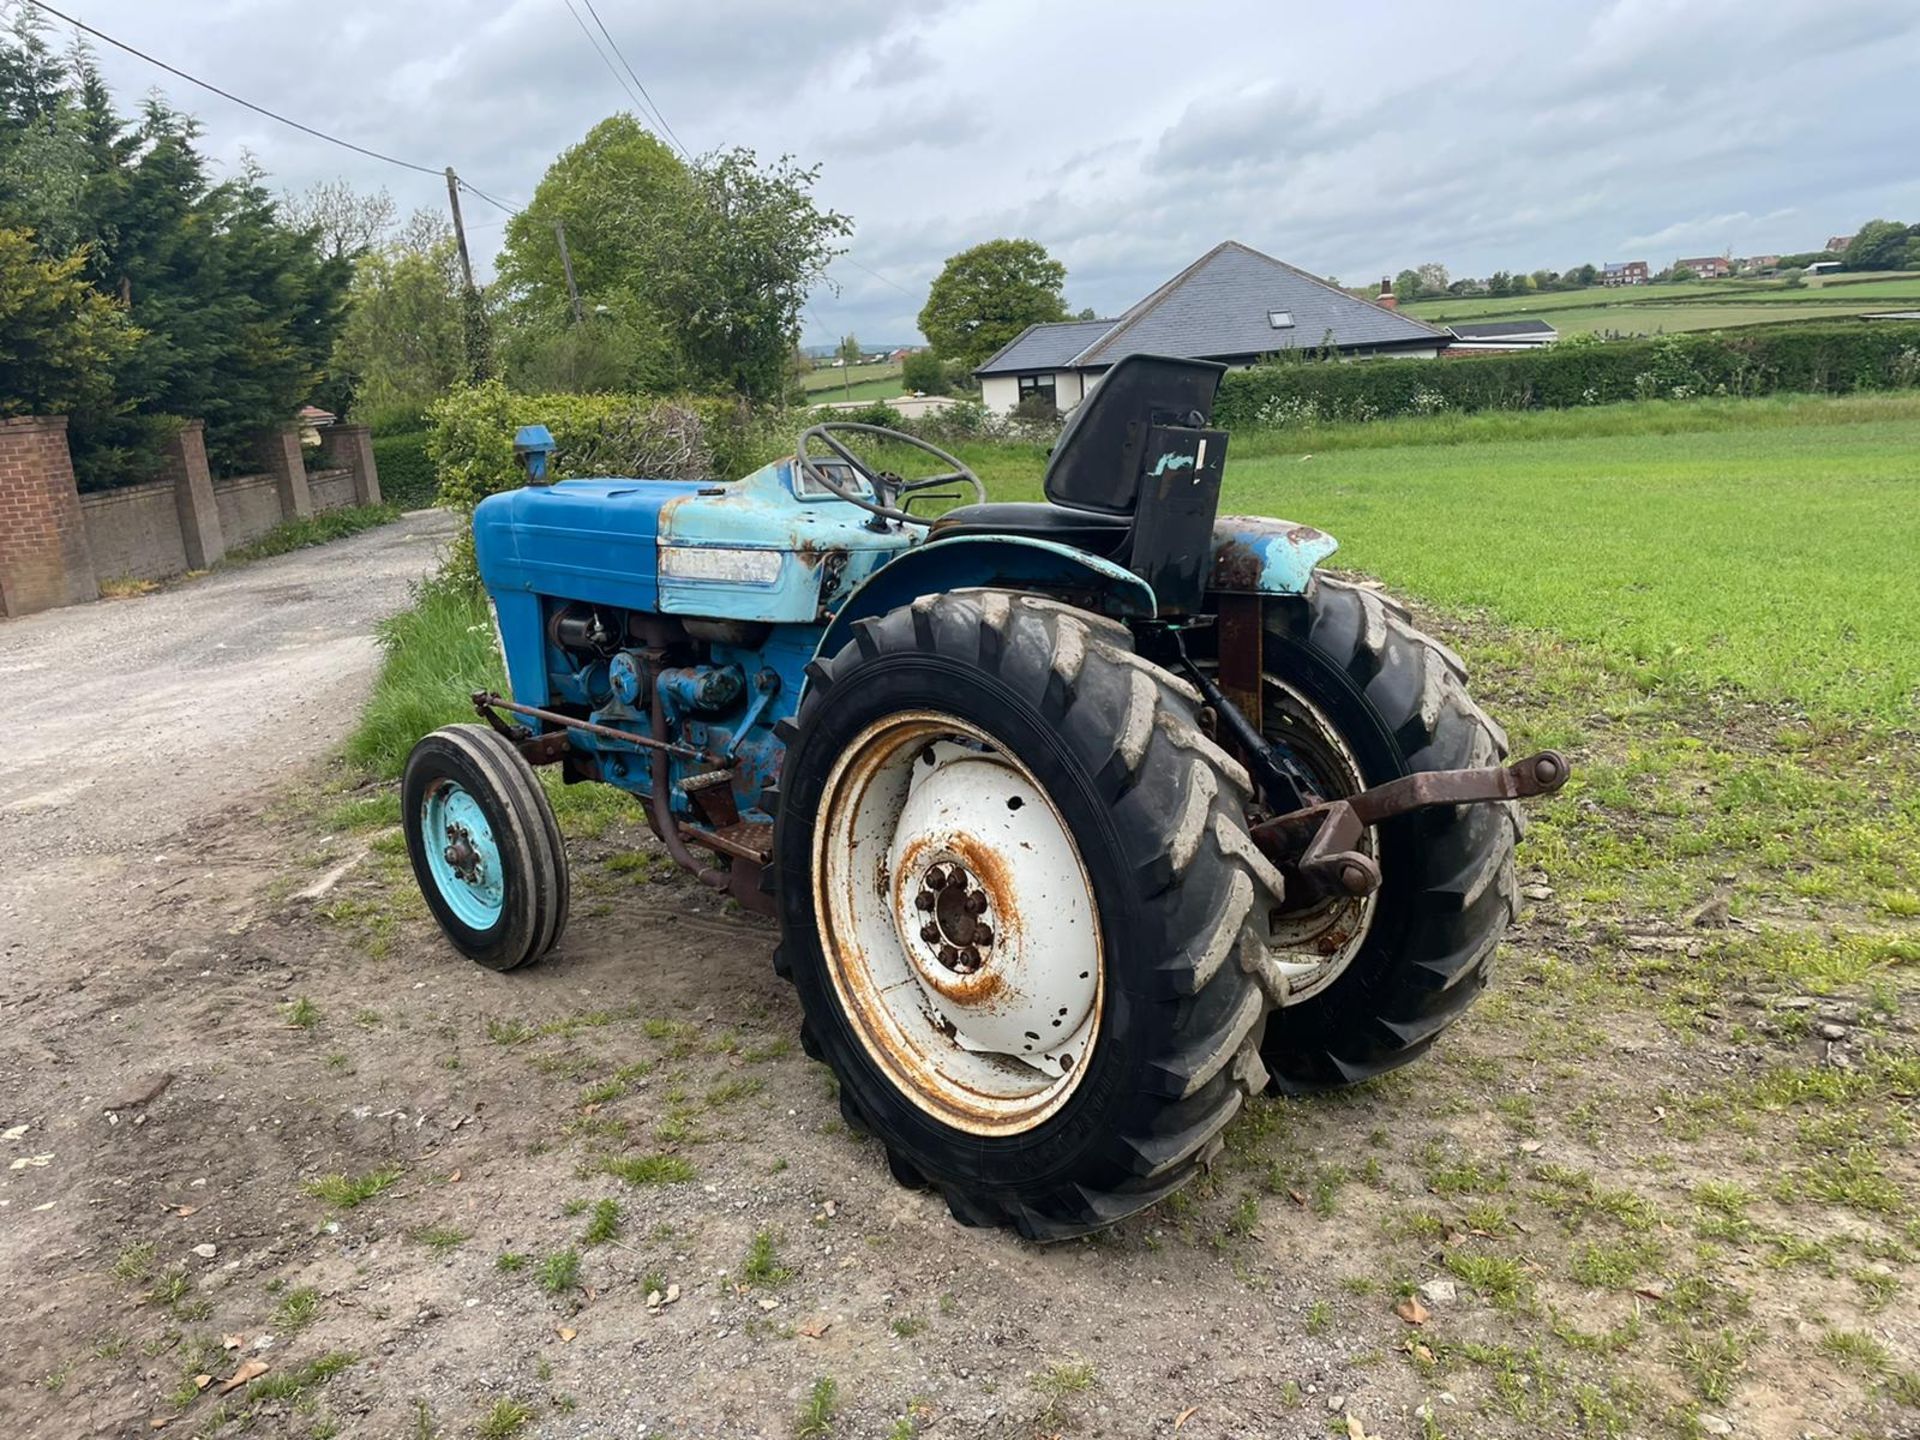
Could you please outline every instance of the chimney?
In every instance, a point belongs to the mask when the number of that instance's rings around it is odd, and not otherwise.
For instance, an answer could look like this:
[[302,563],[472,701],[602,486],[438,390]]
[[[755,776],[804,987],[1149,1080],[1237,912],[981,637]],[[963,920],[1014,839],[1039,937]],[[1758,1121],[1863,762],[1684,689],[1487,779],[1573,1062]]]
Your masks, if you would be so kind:
[[1397,298],[1393,292],[1391,278],[1383,276],[1379,295],[1375,302],[1386,309],[1397,309]]

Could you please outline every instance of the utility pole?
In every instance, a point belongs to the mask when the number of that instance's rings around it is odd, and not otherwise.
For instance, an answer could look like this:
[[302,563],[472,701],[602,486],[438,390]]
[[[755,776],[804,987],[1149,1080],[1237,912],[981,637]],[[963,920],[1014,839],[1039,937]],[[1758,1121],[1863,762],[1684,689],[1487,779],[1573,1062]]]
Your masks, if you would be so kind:
[[563,268],[567,288],[576,325],[583,323],[584,319],[582,306],[576,283],[565,236],[563,222],[556,220],[553,227]]
[[445,170],[450,205],[459,258],[463,274],[466,292],[471,293],[475,290],[471,265],[462,218],[459,196],[458,179],[452,167],[448,166]]

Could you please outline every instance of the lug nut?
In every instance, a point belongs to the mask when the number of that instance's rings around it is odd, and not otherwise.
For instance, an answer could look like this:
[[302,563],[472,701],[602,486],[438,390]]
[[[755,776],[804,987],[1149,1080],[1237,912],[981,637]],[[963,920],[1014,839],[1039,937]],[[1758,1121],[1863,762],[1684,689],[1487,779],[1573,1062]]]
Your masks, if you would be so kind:
[[923,940],[929,943],[937,942],[940,938],[940,933],[938,925],[930,922],[921,928],[920,935]]
[[976,950],[970,946],[960,952],[959,961],[959,967],[963,973],[970,973],[978,969],[980,964],[980,958]]
[[959,951],[952,944],[945,944],[940,947],[939,956],[941,963],[949,968],[956,968],[959,957]]
[[964,907],[969,914],[978,915],[982,913],[987,909],[988,903],[987,897],[984,891],[973,891],[966,896]]
[[973,944],[981,948],[989,948],[993,942],[993,934],[990,928],[984,925],[978,925],[974,931]]
[[927,887],[936,891],[945,887],[948,880],[946,872],[938,867],[934,867],[928,871],[925,880]]
[[931,891],[922,889],[915,897],[914,904],[919,910],[930,911],[934,909],[936,902],[935,897]]

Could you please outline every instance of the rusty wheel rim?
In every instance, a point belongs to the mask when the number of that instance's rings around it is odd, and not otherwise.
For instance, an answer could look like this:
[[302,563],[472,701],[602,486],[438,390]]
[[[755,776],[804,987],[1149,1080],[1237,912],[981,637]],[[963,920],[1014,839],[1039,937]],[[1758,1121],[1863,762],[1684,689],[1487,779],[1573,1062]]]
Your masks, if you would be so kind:
[[[1379,890],[1360,897],[1338,896],[1315,901],[1297,909],[1282,907],[1269,916],[1269,945],[1287,964],[1291,978],[1286,1004],[1298,1003],[1325,988],[1342,974],[1365,943],[1377,914]],[[1352,795],[1367,787],[1359,762],[1339,730],[1322,709],[1296,689],[1269,673],[1263,676],[1267,692],[1263,718],[1268,738],[1311,778],[1315,791],[1328,800]],[[1356,848],[1377,861],[1380,853],[1377,827],[1367,827]]]
[[981,728],[942,712],[918,711],[887,717],[867,727],[837,760],[820,798],[813,840],[814,906],[830,977],[844,1014],[868,1056],[917,1107],[955,1127],[981,1135],[1018,1134],[1056,1114],[1077,1086],[1097,1037],[1104,992],[1103,944],[1090,878],[1062,815],[1031,772]]

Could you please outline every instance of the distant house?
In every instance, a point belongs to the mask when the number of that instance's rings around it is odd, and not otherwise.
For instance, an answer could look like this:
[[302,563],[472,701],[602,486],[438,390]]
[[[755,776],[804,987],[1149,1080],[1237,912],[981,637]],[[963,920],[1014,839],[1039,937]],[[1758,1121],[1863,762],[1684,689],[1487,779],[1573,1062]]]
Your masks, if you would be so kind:
[[1720,256],[1676,259],[1672,268],[1677,269],[1685,268],[1701,279],[1721,278],[1731,273],[1732,265],[1728,258]]
[[1847,250],[1851,245],[1855,237],[1854,235],[1833,236],[1827,239],[1823,248],[1827,253],[1840,254]]
[[1815,262],[1805,266],[1802,275],[1816,278],[1844,269],[1843,262],[1837,260]]
[[1744,275],[1760,273],[1778,268],[1780,256],[1776,254],[1760,255],[1741,258],[1734,261],[1734,268],[1737,273]]
[[1546,322],[1538,320],[1516,321],[1463,321],[1447,327],[1454,340],[1445,351],[1446,357],[1532,349],[1552,344],[1559,338],[1556,329]]
[[1650,276],[1648,263],[1642,260],[1629,262],[1609,262],[1604,265],[1599,282],[1605,286],[1642,285],[1649,283]]
[[1431,358],[1444,350],[1452,338],[1444,331],[1348,292],[1233,240],[1218,245],[1116,319],[1031,325],[974,371],[982,383],[982,404],[991,413],[1006,415],[1024,401],[1040,396],[1062,413],[1073,408],[1113,364],[1128,354],[1147,353],[1213,360],[1242,368],[1284,351],[1317,349],[1325,343],[1342,360],[1388,355]]

